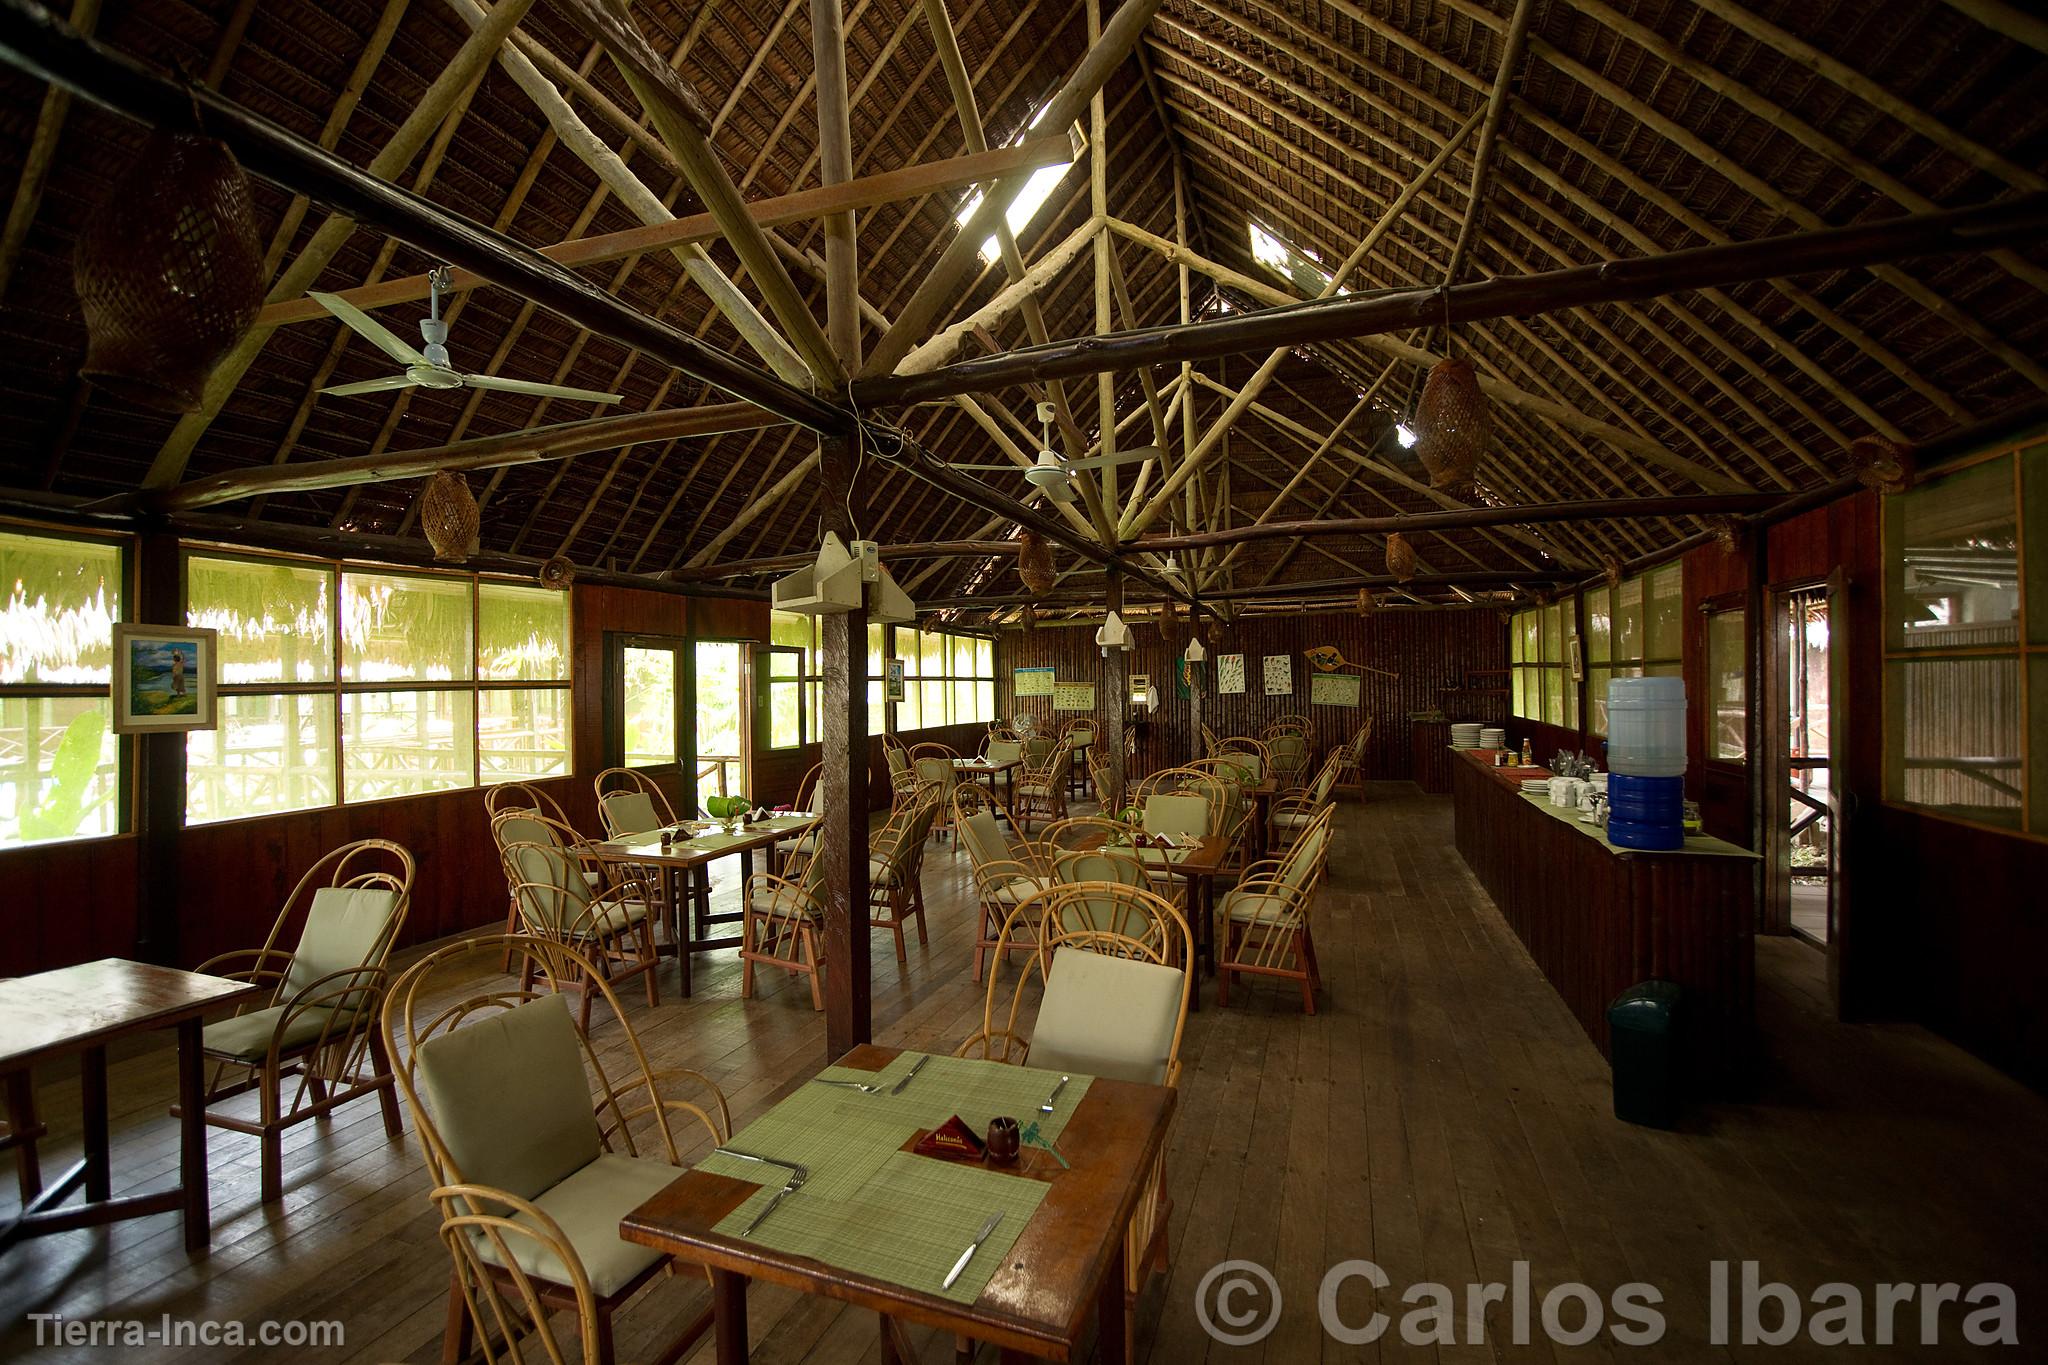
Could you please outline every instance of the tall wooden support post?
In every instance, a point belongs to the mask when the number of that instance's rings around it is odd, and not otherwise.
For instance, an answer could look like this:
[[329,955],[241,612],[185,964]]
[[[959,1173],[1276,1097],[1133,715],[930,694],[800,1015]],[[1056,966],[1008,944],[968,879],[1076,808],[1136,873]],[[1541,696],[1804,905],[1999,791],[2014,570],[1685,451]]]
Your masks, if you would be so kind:
[[[1204,720],[1204,686],[1208,680],[1197,670],[1189,686],[1189,721],[1186,732],[1189,752],[1175,757],[1173,761],[1182,763],[1206,757],[1202,739]],[[1202,638],[1203,622],[1199,604],[1191,604],[1189,611],[1189,638],[1191,643]],[[1171,664],[1176,671],[1181,667],[1181,659],[1177,658]],[[1213,677],[1213,667],[1209,677]]]
[[[865,608],[821,618],[824,653],[821,800],[824,813],[818,855],[826,859],[825,985],[827,1058],[833,1060],[872,1038],[868,847],[867,614]],[[820,448],[826,528],[848,539],[852,532],[859,495],[854,483],[855,448],[851,441],[823,437]]]
[[[1121,794],[1127,788],[1126,757],[1126,724],[1130,706],[1127,651],[1114,647],[1109,649],[1103,663],[1103,689],[1106,695],[1106,724],[1098,740],[1103,745],[1112,787]],[[1121,614],[1124,600],[1123,572],[1113,567],[1107,571],[1106,602],[1108,611]]]
[[[136,955],[142,961],[174,965],[180,960],[178,839],[183,818],[187,771],[185,732],[134,735],[125,741],[134,745],[132,772],[136,790],[130,798],[135,820],[138,865]],[[132,620],[174,627],[185,623],[182,561],[176,535],[166,530],[150,530],[137,538]]]

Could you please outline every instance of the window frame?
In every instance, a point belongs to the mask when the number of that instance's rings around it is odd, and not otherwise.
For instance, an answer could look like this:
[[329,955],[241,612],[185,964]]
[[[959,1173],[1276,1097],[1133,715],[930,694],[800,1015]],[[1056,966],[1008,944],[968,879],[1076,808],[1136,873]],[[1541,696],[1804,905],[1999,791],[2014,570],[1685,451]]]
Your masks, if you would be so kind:
[[[988,725],[996,719],[996,641],[992,635],[938,627],[925,628],[897,625],[888,628],[891,633],[886,642],[884,658],[903,658],[905,696],[918,695],[918,725],[907,727],[900,725],[901,703],[891,703],[891,733],[910,734],[965,725]],[[978,699],[982,683],[989,686],[989,715],[961,717],[955,714],[958,689],[963,684],[973,687]],[[980,673],[978,658],[970,672],[961,672],[958,665],[958,644],[988,644],[989,672]],[[936,723],[929,723],[924,715],[923,689],[928,686],[937,687],[945,700],[945,717]],[[929,636],[943,641],[944,662],[939,673],[924,673],[924,640]],[[902,655],[901,635],[907,632],[913,641],[912,656]]]
[[[1879,630],[1881,727],[1879,801],[1891,809],[2009,837],[2048,843],[2048,798],[2048,761],[2048,754],[2035,753],[2034,734],[2036,700],[2048,706],[2048,604],[2029,598],[2030,577],[2040,576],[2028,543],[2048,541],[2048,437],[2038,433],[2024,440],[2003,443],[1942,465],[1922,476],[1906,494],[1880,498],[1879,520],[1882,573]],[[1898,615],[1895,582],[1903,557],[1896,538],[1903,533],[1904,497],[1937,482],[2001,461],[2010,460],[2017,596],[2011,642],[1907,647],[1893,640]],[[1895,694],[1898,666],[1916,662],[2013,661],[2018,705],[2016,736],[2019,812],[2016,824],[2005,825],[1906,799],[1894,781],[1895,769],[1902,774],[1904,755],[1894,764],[1894,746],[1905,738],[1894,729],[1900,698]]]
[[[1739,591],[1707,598],[1699,604],[1700,664],[1704,681],[1702,761],[1731,769],[1746,767],[1753,738],[1749,733],[1750,689],[1758,685],[1759,674],[1752,651],[1747,595]],[[1740,704],[1743,741],[1742,754],[1732,757],[1717,752],[1717,739],[1724,706],[1716,691],[1719,676],[1715,668],[1714,627],[1717,618],[1736,617],[1742,656],[1743,693]]]
[[[484,789],[510,781],[557,781],[574,776],[575,594],[562,589],[565,644],[560,677],[549,680],[483,678],[483,587],[489,583],[532,589],[532,581],[507,575],[260,550],[205,541],[185,541],[178,548],[183,609],[188,619],[193,609],[190,564],[195,559],[258,564],[284,564],[318,569],[324,572],[330,625],[329,676],[325,681],[222,682],[217,691],[224,705],[234,697],[316,696],[330,699],[332,800],[326,802],[196,821],[191,818],[190,775],[180,820],[182,828],[212,827],[331,809],[362,806]],[[344,580],[351,574],[401,578],[458,580],[465,584],[470,620],[468,677],[449,679],[346,680],[346,644],[343,623]],[[346,730],[349,697],[400,694],[460,694],[469,696],[469,759],[467,780],[460,784],[353,799],[349,799]],[[560,773],[488,775],[482,729],[486,693],[557,692],[565,698],[562,769]]]
[[[1596,635],[1588,628],[1588,650],[1582,720],[1582,731],[1590,737],[1606,740],[1606,725],[1595,726],[1596,708],[1604,716],[1605,684],[1615,677],[1683,676],[1685,594],[1681,559],[1672,559],[1607,586],[1590,589],[1580,595],[1581,607],[1589,624],[1595,609],[1594,598],[1604,594],[1608,623],[1604,656],[1594,656],[1589,645]],[[1653,584],[1668,577],[1673,586],[1678,625],[1673,643],[1676,653],[1650,654],[1650,627],[1653,616],[1652,604],[1662,598],[1652,592]],[[1622,654],[1619,649],[1620,611],[1618,596],[1633,584],[1641,584],[1641,596],[1636,607],[1641,653]]]
[[[0,842],[0,858],[20,850],[133,838],[137,795],[133,785],[134,748],[129,735],[114,733],[111,691],[111,633],[110,629],[110,680],[96,683],[0,682],[0,698],[34,701],[86,698],[106,701],[108,731],[114,747],[113,829],[106,831],[29,841]],[[137,593],[138,556],[136,538],[131,534],[48,524],[24,519],[0,518],[0,532],[30,538],[77,542],[114,548],[117,556],[113,585],[116,593],[110,612],[111,625],[131,620]],[[13,584],[0,584],[0,591],[11,597]]]
[[[1581,643],[1578,599],[1574,596],[1517,610],[1509,618],[1508,710],[1511,718],[1564,730],[1578,731],[1582,717],[1580,679],[1573,675],[1572,650],[1575,643]],[[1559,719],[1551,720],[1548,703],[1555,696]],[[1532,702],[1529,689],[1533,682],[1540,685]],[[1551,639],[1550,626],[1556,626],[1556,639]]]

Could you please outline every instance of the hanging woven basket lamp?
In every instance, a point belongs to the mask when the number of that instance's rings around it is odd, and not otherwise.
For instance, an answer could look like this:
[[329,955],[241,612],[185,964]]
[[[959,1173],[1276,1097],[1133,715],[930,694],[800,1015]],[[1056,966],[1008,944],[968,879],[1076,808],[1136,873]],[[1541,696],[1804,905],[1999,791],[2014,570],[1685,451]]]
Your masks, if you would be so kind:
[[1880,435],[1873,434],[1859,437],[1849,445],[1848,454],[1854,475],[1863,485],[1887,494],[1896,494],[1905,491],[1911,484],[1915,467],[1911,449]]
[[1430,368],[1418,405],[1414,425],[1417,437],[1416,450],[1430,476],[1431,486],[1440,490],[1461,491],[1469,489],[1488,439],[1488,403],[1478,384],[1476,373],[1468,361],[1449,357]]
[[567,556],[557,555],[543,563],[538,573],[538,582],[544,587],[557,590],[566,589],[574,582],[575,566]]
[[185,413],[200,409],[208,376],[252,326],[263,303],[262,244],[256,231],[250,185],[241,167],[225,144],[196,132],[159,129],[152,133],[132,168],[118,180],[107,202],[92,214],[73,251],[73,278],[89,337],[81,375],[119,401],[155,410]]
[[1417,565],[1417,554],[1403,532],[1393,532],[1387,535],[1385,556],[1387,572],[1398,581],[1405,582],[1414,576]]
[[1362,617],[1369,616],[1375,611],[1377,604],[1374,596],[1370,589],[1361,588],[1358,592],[1356,606],[1357,614]]
[[420,522],[424,533],[433,550],[436,563],[460,563],[476,552],[480,520],[478,505],[465,480],[459,473],[443,469],[430,477],[420,496]]
[[1018,574],[1026,590],[1035,596],[1043,596],[1051,591],[1056,581],[1056,572],[1050,547],[1035,531],[1025,530],[1018,537]]

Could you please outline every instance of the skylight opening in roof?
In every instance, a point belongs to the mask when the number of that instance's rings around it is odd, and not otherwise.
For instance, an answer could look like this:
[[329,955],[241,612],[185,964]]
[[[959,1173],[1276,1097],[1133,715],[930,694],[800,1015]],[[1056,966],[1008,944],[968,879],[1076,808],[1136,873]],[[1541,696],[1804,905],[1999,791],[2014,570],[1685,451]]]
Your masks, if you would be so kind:
[[[1316,256],[1287,242],[1255,220],[1248,220],[1250,246],[1254,259],[1294,285],[1298,291],[1310,298],[1318,297],[1327,291],[1332,281],[1332,274]],[[1352,292],[1347,289],[1339,289],[1340,294]]]
[[[1038,168],[1009,202],[1004,217],[1013,235],[1026,229],[1085,149],[1086,141],[1077,123],[1070,134],[1076,155],[1068,161]],[[969,194],[956,213],[956,223],[963,227],[981,206],[984,196],[979,189]],[[1037,130],[1046,113],[1046,106],[1040,106],[1026,127],[1013,137],[1008,145],[1021,145]],[[981,245],[980,254],[983,261],[992,263],[999,259],[1000,251],[996,236],[992,233]]]

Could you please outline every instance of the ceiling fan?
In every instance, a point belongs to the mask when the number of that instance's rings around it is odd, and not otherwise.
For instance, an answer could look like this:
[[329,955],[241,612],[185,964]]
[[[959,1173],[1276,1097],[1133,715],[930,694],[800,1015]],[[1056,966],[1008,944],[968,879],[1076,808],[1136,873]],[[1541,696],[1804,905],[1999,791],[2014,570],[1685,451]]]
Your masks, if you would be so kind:
[[401,374],[322,388],[322,394],[345,396],[416,387],[435,389],[468,388],[599,403],[622,402],[622,394],[460,372],[452,368],[447,348],[448,326],[440,317],[439,299],[451,284],[446,266],[430,271],[430,316],[418,323],[425,347],[418,350],[366,313],[338,295],[309,290],[310,296],[340,321],[405,367]]
[[[1072,481],[1076,471],[1134,463],[1160,458],[1163,453],[1160,447],[1151,445],[1119,451],[1114,454],[1069,460],[1052,449],[1049,430],[1054,416],[1051,402],[1041,402],[1036,409],[1042,430],[1041,445],[1035,464],[1022,470],[1027,481],[1045,493],[1050,501],[1064,503],[1075,500]],[[963,470],[1015,472],[1019,467],[1015,465],[954,464],[952,468]]]

